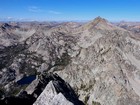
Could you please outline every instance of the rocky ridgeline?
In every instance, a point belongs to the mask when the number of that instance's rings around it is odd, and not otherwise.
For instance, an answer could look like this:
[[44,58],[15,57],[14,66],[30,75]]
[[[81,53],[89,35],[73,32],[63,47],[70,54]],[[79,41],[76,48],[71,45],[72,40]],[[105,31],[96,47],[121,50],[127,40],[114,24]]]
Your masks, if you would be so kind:
[[[41,105],[82,105],[83,103],[86,105],[140,105],[140,77],[140,55],[139,51],[140,47],[140,43],[139,39],[135,33],[130,30],[128,31],[122,28],[112,24],[106,20],[99,17],[95,19],[85,24],[81,23],[72,22],[60,23],[22,23],[2,25],[0,26],[6,28],[0,30],[0,72],[0,95],[2,102],[7,102],[6,99],[10,103],[15,99],[19,98],[25,100],[28,104]],[[16,83],[25,77],[27,77],[31,75],[35,75],[38,77],[30,84],[20,85]],[[51,72],[55,73],[58,75],[48,74]],[[8,99],[9,96],[13,96],[11,97]],[[63,78],[64,80],[60,79]]]
[[61,78],[56,74],[50,73],[45,74],[45,73],[41,75],[39,81],[37,85],[32,93],[33,94],[29,94],[25,91],[23,91],[17,96],[6,97],[0,101],[0,104],[3,105],[17,105],[21,104],[32,105],[32,104],[37,105],[85,105],[80,101],[79,101],[78,97],[74,91],[68,83],[67,83]]

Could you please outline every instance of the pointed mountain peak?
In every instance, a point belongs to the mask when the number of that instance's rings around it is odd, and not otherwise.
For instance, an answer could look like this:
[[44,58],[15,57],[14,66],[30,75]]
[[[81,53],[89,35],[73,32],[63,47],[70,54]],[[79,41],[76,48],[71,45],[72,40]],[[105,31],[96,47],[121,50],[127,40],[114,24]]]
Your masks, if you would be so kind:
[[95,19],[88,23],[93,25],[94,25],[94,26],[98,24],[98,23],[107,24],[108,22],[106,19],[102,18],[99,16],[95,18]]
[[117,28],[119,28],[115,26],[109,22],[105,19],[100,17],[99,15],[98,17],[97,17],[93,20],[87,23],[82,26],[81,25],[81,30],[87,30],[91,31],[95,29],[108,30],[113,30]]
[[99,16],[95,18],[94,21],[102,21],[107,22],[107,20]]

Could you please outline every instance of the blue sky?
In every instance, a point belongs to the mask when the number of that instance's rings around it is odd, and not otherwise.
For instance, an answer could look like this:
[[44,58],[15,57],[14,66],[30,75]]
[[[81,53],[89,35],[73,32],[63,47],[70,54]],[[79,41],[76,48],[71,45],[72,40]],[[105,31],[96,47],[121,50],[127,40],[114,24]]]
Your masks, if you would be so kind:
[[20,21],[25,20],[30,20],[47,21],[51,21],[56,20],[54,21],[65,20],[91,20],[98,16],[100,16],[107,19],[111,21],[119,21],[123,20],[130,21],[140,21],[140,0],[0,0],[0,20],[16,20]]

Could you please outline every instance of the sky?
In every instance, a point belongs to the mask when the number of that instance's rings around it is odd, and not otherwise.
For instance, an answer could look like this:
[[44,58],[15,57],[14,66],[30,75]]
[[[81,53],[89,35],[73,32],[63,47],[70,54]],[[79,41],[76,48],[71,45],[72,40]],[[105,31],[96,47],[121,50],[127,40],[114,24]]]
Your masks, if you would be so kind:
[[14,21],[82,21],[91,20],[98,16],[102,17],[110,21],[140,21],[140,0],[0,0],[0,19],[1,21],[5,20]]

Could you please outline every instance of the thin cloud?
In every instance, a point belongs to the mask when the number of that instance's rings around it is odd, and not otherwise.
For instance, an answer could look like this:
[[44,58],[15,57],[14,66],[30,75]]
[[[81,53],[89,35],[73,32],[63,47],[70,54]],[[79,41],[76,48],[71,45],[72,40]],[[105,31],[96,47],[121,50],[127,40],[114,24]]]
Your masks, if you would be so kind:
[[0,21],[37,21],[37,20],[25,18],[20,18],[8,17],[3,17],[5,18],[0,18]]
[[42,12],[42,10],[38,7],[34,6],[30,6],[29,8],[28,6],[28,11],[31,12],[36,12],[34,13]]
[[7,19],[8,19],[10,20],[15,18],[11,17],[7,17]]
[[61,12],[51,10],[47,12],[51,13],[49,14],[53,14],[57,15],[62,14]]
[[8,16],[10,17],[6,17],[0,18],[1,21],[13,21],[15,18]]

